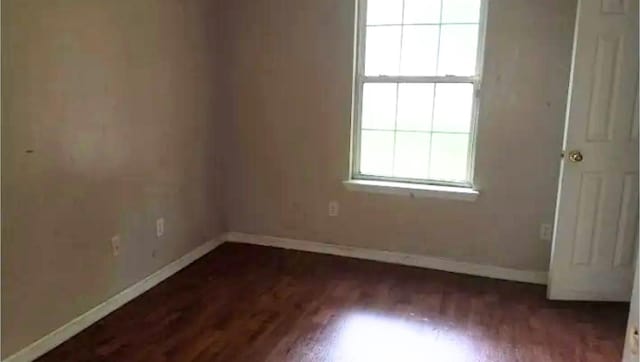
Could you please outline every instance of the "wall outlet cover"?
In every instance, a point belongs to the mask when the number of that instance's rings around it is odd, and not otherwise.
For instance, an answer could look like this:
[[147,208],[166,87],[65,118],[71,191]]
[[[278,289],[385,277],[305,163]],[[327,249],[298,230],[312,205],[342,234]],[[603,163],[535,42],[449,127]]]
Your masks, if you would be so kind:
[[111,238],[111,244],[113,256],[119,256],[120,252],[121,243],[119,235],[116,235]]
[[339,204],[337,201],[333,200],[329,202],[328,209],[328,215],[333,217],[338,216],[339,212]]
[[550,224],[541,224],[540,227],[539,234],[539,238],[542,240],[551,241],[553,236],[553,226]]
[[165,229],[165,222],[164,218],[158,218],[156,221],[156,235],[157,237],[161,237],[164,235]]

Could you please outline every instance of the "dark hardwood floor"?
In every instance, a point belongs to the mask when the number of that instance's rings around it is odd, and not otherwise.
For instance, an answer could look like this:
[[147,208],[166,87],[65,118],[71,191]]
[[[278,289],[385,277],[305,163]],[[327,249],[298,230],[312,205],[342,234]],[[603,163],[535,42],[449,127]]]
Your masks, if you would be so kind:
[[628,306],[620,303],[575,303],[546,301],[544,287],[338,257],[239,244],[225,244],[198,261],[42,357],[39,361],[328,361],[396,362],[411,361],[581,361],[620,361]]

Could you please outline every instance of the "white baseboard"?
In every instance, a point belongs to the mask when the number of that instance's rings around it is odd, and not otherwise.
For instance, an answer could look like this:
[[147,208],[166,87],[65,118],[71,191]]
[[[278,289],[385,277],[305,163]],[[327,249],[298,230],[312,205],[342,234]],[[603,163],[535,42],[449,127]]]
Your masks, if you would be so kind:
[[130,301],[179,271],[214,249],[221,244],[224,239],[218,238],[205,243],[147,277],[126,289],[85,313],[33,343],[20,351],[4,359],[3,362],[25,362],[32,361],[49,351]]
[[547,293],[547,299],[552,300],[577,301],[584,301],[615,302],[630,302],[631,298],[630,291],[624,290],[613,291],[609,293],[602,293],[580,290],[574,290],[566,288],[557,288],[548,288]]
[[341,256],[378,261],[382,262],[440,270],[444,271],[485,277],[505,280],[539,284],[547,284],[547,272],[515,269],[457,261],[449,259],[419,255],[354,247],[317,242],[235,232],[229,232],[224,235],[225,241],[259,245]]

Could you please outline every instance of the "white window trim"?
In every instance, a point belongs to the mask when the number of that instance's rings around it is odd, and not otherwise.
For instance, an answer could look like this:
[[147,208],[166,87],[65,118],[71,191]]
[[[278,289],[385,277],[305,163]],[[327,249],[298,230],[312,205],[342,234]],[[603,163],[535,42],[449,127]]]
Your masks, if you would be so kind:
[[343,182],[344,186],[351,191],[358,191],[394,195],[407,196],[413,198],[421,198],[425,197],[457,200],[466,201],[475,201],[479,195],[479,191],[471,188],[463,187],[434,185],[421,183],[420,184],[414,183],[413,184],[401,182],[366,180],[349,180]]
[[[474,188],[474,173],[479,99],[481,87],[486,27],[487,1],[481,0],[476,65],[476,76],[467,77],[449,76],[366,76],[364,70],[365,41],[366,31],[366,0],[358,0],[357,5],[355,61],[351,142],[350,179],[344,183],[349,189],[362,189],[362,181],[372,181],[365,184],[369,192],[372,187],[384,188],[389,187],[397,188],[398,184],[404,185],[404,189],[421,189],[427,186],[435,186],[428,195],[442,191],[441,187],[447,187],[459,190],[472,192],[474,201],[478,192]],[[439,83],[472,83],[474,87],[472,109],[471,125],[469,134],[467,178],[467,182],[451,182],[435,180],[411,179],[392,177],[365,175],[360,173],[360,164],[361,114],[363,85],[370,82]]]

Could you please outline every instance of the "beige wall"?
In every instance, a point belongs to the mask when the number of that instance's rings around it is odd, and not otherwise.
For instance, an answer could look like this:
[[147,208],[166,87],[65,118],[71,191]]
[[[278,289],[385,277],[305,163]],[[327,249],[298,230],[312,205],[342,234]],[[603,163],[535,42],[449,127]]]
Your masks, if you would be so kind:
[[[214,48],[215,10],[212,1],[98,0],[2,0],[2,357],[10,355],[223,231],[217,148],[216,118],[219,114],[215,73],[217,55]],[[122,236],[122,250],[119,258],[112,257],[109,241],[116,232]],[[155,218],[165,216],[167,233],[159,241],[155,236]]]
[[[475,203],[434,199],[420,199],[345,191],[341,183],[347,176],[349,152],[354,2],[341,0],[227,0],[224,16],[226,85],[229,89],[228,142],[225,150],[226,208],[229,230],[279,236],[445,257],[460,260],[522,269],[547,270],[550,248],[549,243],[538,239],[539,223],[552,223],[558,173],[576,2],[572,0],[491,0],[488,15],[483,91],[481,95],[475,178],[482,194]],[[327,216],[328,200],[340,201],[340,216],[332,218]]]

